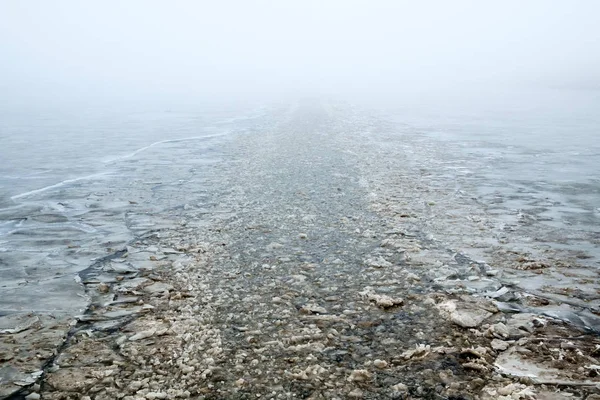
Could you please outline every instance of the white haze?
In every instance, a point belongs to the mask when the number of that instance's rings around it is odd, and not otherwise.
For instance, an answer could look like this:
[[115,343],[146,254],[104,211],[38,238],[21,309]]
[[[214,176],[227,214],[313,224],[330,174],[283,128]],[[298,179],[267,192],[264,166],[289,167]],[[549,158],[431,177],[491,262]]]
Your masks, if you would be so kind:
[[464,1],[181,1],[37,1],[3,0],[0,4],[0,104],[131,102],[223,102],[309,96],[329,96],[378,102],[415,101],[449,96],[453,98],[475,94],[489,95],[514,88],[566,88],[598,91],[600,87],[600,2],[594,0]]

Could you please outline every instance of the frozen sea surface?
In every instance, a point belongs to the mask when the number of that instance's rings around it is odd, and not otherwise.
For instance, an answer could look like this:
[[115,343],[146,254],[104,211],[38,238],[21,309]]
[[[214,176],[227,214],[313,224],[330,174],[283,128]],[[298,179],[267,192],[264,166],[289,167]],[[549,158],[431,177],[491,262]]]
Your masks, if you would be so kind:
[[[272,319],[275,285],[287,297],[292,286],[302,287],[298,295],[351,308],[358,304],[356,294],[373,285],[414,302],[420,320],[380,311],[391,324],[388,333],[412,348],[420,338],[404,329],[422,329],[434,333],[431,315],[422,312],[424,293],[472,294],[494,298],[513,311],[542,314],[598,331],[600,323],[595,313],[600,307],[597,289],[598,245],[598,176],[594,118],[584,123],[556,111],[532,123],[533,112],[518,120],[499,113],[452,114],[447,118],[404,109],[384,118],[342,104],[318,103],[225,112],[94,113],[73,119],[57,115],[39,120],[31,115],[11,113],[2,121],[2,204],[0,215],[0,331],[29,334],[27,355],[12,360],[28,373],[45,367],[37,364],[53,356],[74,316],[81,315],[79,329],[86,329],[86,321],[97,321],[108,331],[118,326],[112,319],[127,319],[144,308],[139,303],[129,304],[120,291],[134,291],[146,280],[184,279],[175,286],[201,282],[202,294],[189,297],[197,300],[205,296],[219,307],[201,307],[202,311],[217,313],[210,317],[221,322],[225,312],[234,312],[233,321],[245,320],[249,325]],[[168,257],[188,257],[177,247],[188,241],[198,255],[212,247],[218,257],[190,281],[179,273],[184,266]],[[564,140],[561,126],[571,126],[582,142]],[[543,145],[536,146],[534,126],[544,126]],[[238,332],[230,331],[229,348],[240,348]],[[302,309],[313,317],[324,309],[308,303]],[[152,271],[158,266],[167,268],[161,278]],[[532,304],[532,293],[547,301]],[[0,377],[14,372],[0,366]],[[358,321],[368,330],[377,326]],[[152,285],[159,292],[170,286]],[[373,349],[361,346],[365,355]]]
[[[400,132],[423,135],[422,142],[441,147],[432,163],[446,173],[448,179],[456,179],[456,190],[467,189],[489,208],[499,207],[525,213],[545,224],[555,227],[573,226],[593,232],[600,232],[600,111],[600,94],[596,91],[579,91],[551,90],[543,92],[527,93],[501,100],[494,104],[486,103],[482,105],[449,101],[438,107],[424,107],[417,104],[395,110],[387,116],[401,127]],[[469,183],[469,188],[461,187],[459,176]]]
[[132,157],[141,152],[167,141],[191,139],[203,136],[225,134],[232,125],[243,129],[244,121],[257,116],[261,112],[258,108],[251,111],[237,109],[213,111],[196,110],[174,111],[169,110],[147,111],[103,109],[66,110],[62,109],[50,110],[8,110],[0,110],[0,143],[0,205],[7,205],[12,197],[22,198],[30,191],[34,191],[66,181],[79,181],[89,177],[95,177],[109,172],[116,162]]
[[255,108],[248,110],[233,110],[214,112],[192,111],[132,112],[94,110],[80,113],[52,112],[43,113],[4,111],[0,118],[0,258],[1,294],[0,315],[30,311],[80,313],[87,303],[76,273],[90,266],[94,261],[124,247],[136,232],[151,229],[154,223],[146,222],[143,216],[149,212],[185,205],[187,194],[204,190],[202,173],[224,155],[219,152],[223,143],[236,134],[247,133],[265,110]]
[[[203,171],[219,160],[226,160],[222,144],[236,134],[251,132],[258,134],[270,115],[265,107],[251,110],[188,111],[154,111],[90,110],[82,112],[48,111],[3,111],[0,120],[0,270],[2,276],[0,314],[27,310],[58,309],[82,287],[72,278],[97,258],[124,246],[135,232],[151,228],[151,223],[144,225],[143,213],[185,205],[188,194],[210,190],[203,181]],[[440,182],[454,182],[456,192],[472,195],[490,212],[510,226],[528,218],[558,229],[571,226],[600,236],[600,113],[593,113],[599,100],[591,94],[570,94],[573,98],[550,101],[541,106],[526,107],[524,102],[485,108],[457,104],[423,108],[416,104],[389,112],[386,117],[393,132],[413,138],[400,149],[406,156],[405,162],[435,175]],[[598,257],[598,247],[586,241],[579,244],[571,241],[567,244]],[[370,141],[383,140],[375,124]],[[85,298],[78,302],[66,302],[78,310],[85,305]]]

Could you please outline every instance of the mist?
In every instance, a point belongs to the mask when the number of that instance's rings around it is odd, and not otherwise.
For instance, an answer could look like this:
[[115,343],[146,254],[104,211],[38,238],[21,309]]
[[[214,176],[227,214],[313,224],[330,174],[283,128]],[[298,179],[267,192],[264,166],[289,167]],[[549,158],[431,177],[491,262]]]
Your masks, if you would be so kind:
[[258,101],[309,96],[328,96],[370,102],[426,101],[444,96],[452,98],[489,97],[519,89],[562,88],[597,91],[600,86],[600,27],[597,23],[600,7],[597,1],[515,1],[493,2],[467,1],[288,1],[282,2],[270,1],[139,1],[122,2],[36,1],[3,1],[0,5],[0,97],[3,104],[82,102],[153,102],[162,103]]
[[593,398],[600,385],[600,0],[237,0],[0,0],[0,399],[201,399],[401,399]]

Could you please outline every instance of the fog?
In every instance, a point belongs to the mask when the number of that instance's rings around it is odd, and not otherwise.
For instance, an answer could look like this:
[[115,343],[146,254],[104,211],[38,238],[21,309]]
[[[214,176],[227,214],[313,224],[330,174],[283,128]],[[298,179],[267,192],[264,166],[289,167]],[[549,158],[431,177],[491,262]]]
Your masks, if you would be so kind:
[[402,101],[450,96],[487,95],[517,88],[568,88],[580,90],[598,90],[600,84],[600,32],[600,4],[596,1],[414,1],[125,1],[82,2],[78,1],[5,1],[0,2],[0,96],[2,104],[116,101],[227,101],[304,96],[330,96],[378,101]]
[[125,398],[475,398],[579,398],[599,387],[600,297],[600,0],[0,0],[0,399]]

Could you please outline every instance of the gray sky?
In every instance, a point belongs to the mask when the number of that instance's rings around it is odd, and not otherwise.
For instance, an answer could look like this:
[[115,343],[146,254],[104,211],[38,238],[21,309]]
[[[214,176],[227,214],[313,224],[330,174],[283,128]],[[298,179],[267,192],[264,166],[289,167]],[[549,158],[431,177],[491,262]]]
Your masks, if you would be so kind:
[[600,87],[600,0],[447,1],[354,1],[350,0],[292,1],[186,1],[112,0],[94,1],[0,0],[0,97],[52,97],[58,94],[63,98],[156,96],[207,97],[331,94],[347,95],[458,91],[470,88],[521,85]]

